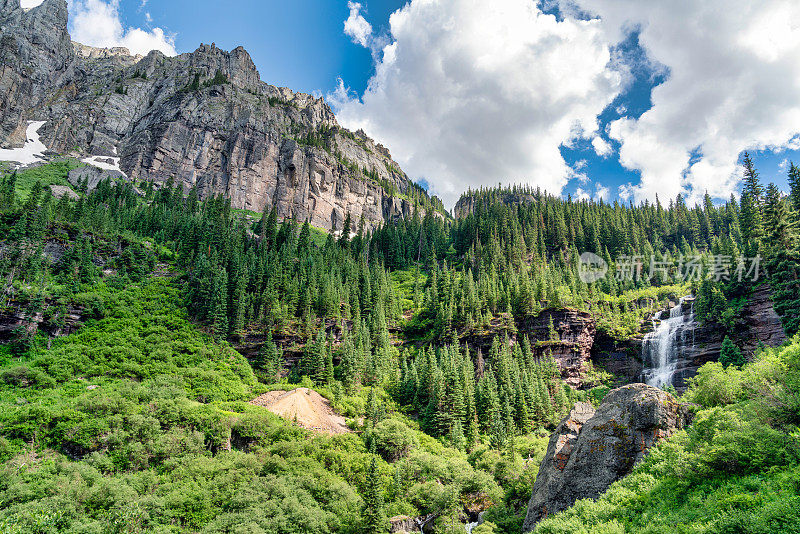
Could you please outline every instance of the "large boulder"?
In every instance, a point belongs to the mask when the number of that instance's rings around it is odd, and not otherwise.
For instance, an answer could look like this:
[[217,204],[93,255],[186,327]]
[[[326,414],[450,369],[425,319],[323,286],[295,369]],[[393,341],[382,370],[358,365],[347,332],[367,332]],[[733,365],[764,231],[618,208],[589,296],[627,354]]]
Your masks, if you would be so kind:
[[543,518],[568,508],[578,499],[595,498],[605,491],[612,483],[628,474],[655,443],[682,428],[689,422],[689,407],[676,401],[669,393],[644,384],[631,384],[610,391],[596,411],[590,404],[577,403],[567,418],[562,421],[551,437],[534,486],[522,532],[528,532]]

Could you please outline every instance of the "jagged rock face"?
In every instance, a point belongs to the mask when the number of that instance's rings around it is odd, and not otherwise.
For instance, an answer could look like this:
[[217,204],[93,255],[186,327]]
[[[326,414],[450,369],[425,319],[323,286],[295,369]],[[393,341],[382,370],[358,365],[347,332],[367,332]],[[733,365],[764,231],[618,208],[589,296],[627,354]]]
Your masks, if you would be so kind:
[[[571,386],[577,388],[582,387],[586,363],[590,358],[596,332],[596,323],[589,313],[570,308],[555,309],[551,308],[544,310],[536,316],[527,318],[515,323],[513,317],[507,314],[503,314],[493,320],[489,327],[478,332],[470,331],[460,339],[469,345],[472,351],[480,350],[483,355],[487,354],[495,337],[507,338],[512,345],[522,341],[523,337],[529,337],[533,354],[536,358],[543,358],[552,355],[559,367],[562,378]],[[558,335],[551,338],[550,325],[551,317],[554,331]]]
[[[525,320],[518,326],[520,333],[529,336],[534,356],[541,357],[551,354],[558,364],[562,377],[571,387],[581,387],[583,380],[583,374],[585,370],[585,363],[589,360],[596,333],[596,324],[591,314],[570,308],[545,310],[536,317]],[[550,339],[550,319],[559,340]]]
[[522,532],[529,532],[543,518],[568,508],[578,499],[598,497],[614,482],[628,474],[637,462],[642,459],[653,445],[688,424],[690,417],[689,407],[679,403],[669,394],[656,388],[642,384],[632,384],[610,391],[596,411],[588,404],[579,402],[552,434],[534,486]]
[[0,141],[3,145],[23,143],[25,139],[26,117],[30,109],[43,105],[54,87],[58,86],[70,75],[74,54],[67,31],[67,6],[65,0],[47,0],[27,12],[21,8],[19,0],[1,0],[0,5],[0,135]]
[[602,332],[598,332],[591,353],[591,361],[602,369],[616,376],[617,386],[640,381],[643,373],[642,348],[642,336],[624,341],[617,340]]
[[[362,132],[351,133],[340,128],[333,113],[323,99],[262,83],[250,55],[241,47],[228,52],[203,44],[194,52],[170,58],[154,50],[146,56],[131,56],[125,48],[97,49],[69,41],[66,0],[49,0],[27,12],[19,8],[19,0],[4,0],[0,5],[0,60],[3,66],[0,75],[0,143],[20,145],[28,119],[47,121],[40,131],[42,141],[54,152],[120,158],[120,169],[133,179],[163,183],[171,179],[188,190],[195,186],[201,198],[220,194],[230,197],[233,207],[260,212],[275,206],[280,217],[294,216],[324,229],[341,229],[348,211],[355,225],[362,216],[369,228],[389,219],[411,215],[414,205],[406,198],[396,196],[409,190],[409,181],[384,147],[373,142]],[[213,83],[218,73],[226,82]]]
[[[50,337],[59,337],[68,335],[77,331],[83,324],[83,312],[81,308],[70,307],[62,311],[58,311],[54,317],[48,319],[41,311],[29,316],[23,310],[12,307],[0,314],[0,342],[5,344],[11,342],[24,331],[31,338],[39,332],[43,333]],[[51,302],[45,302],[45,306],[50,306]]]
[[773,305],[771,288],[766,284],[762,284],[755,289],[743,310],[742,315],[743,322],[747,327],[747,335],[742,341],[742,346],[746,354],[751,355],[757,350],[761,344],[768,346],[777,346],[783,343],[787,338],[780,317],[776,312]]

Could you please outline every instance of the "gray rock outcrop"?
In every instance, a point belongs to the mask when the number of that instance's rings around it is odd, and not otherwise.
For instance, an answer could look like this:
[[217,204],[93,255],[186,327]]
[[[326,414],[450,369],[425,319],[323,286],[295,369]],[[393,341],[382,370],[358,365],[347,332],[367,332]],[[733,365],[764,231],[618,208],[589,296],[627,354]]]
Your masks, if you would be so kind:
[[679,403],[668,393],[644,384],[631,384],[610,391],[596,411],[588,403],[578,403],[552,434],[534,486],[522,532],[530,532],[540,520],[568,508],[578,499],[599,497],[613,482],[627,475],[655,443],[682,428],[689,422],[689,407]]
[[[462,335],[461,341],[469,345],[472,350],[487,354],[495,337],[506,338],[513,344],[520,343],[524,337],[529,339],[534,357],[538,359],[552,356],[558,365],[562,378],[571,386],[575,388],[584,387],[587,367],[596,334],[596,323],[591,314],[572,308],[547,308],[536,315],[516,321],[509,314],[501,314],[487,326],[471,330]],[[553,332],[549,331],[552,323]]]
[[150,181],[159,184],[172,180],[186,190],[196,188],[201,199],[220,194],[230,198],[233,207],[259,212],[275,207],[279,218],[294,216],[324,229],[340,230],[348,212],[355,226],[362,217],[368,229],[388,220],[411,215],[415,207],[430,211],[430,200],[422,189],[412,183],[392,159],[387,149],[369,139],[362,131],[351,132],[340,127],[324,99],[263,83],[249,54],[241,46],[229,52],[204,44],[193,52],[168,57],[154,50],[145,56],[132,56],[124,48],[98,49],[71,42],[67,29],[67,0],[47,0],[31,10],[22,10],[18,0],[0,0],[0,145],[17,147],[23,142],[28,120],[47,121],[39,131],[42,142],[55,153],[119,158],[119,169],[135,182]]
[[93,191],[102,180],[112,180],[123,179],[124,175],[120,172],[115,170],[105,169],[89,165],[79,166],[69,171],[68,180],[74,187],[81,183],[85,183],[88,191]]
[[[562,377],[571,387],[581,387],[584,383],[586,363],[589,359],[596,334],[596,322],[590,313],[571,308],[552,308],[542,311],[539,315],[521,321],[518,328],[521,334],[528,336],[532,344],[531,348],[535,357],[545,357],[551,354],[558,366]],[[549,332],[551,323],[555,332]]]

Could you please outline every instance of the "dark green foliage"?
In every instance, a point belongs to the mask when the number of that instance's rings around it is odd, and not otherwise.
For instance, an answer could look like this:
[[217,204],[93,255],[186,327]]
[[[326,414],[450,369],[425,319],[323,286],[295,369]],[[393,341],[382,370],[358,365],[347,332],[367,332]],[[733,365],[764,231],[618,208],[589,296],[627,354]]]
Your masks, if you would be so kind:
[[757,205],[761,205],[764,189],[759,180],[759,173],[755,170],[754,165],[750,157],[748,152],[744,152],[742,164],[744,169],[743,176],[744,185],[742,194],[750,196]]
[[384,505],[382,491],[376,458],[373,456],[367,474],[367,478],[365,484],[365,489],[363,497],[364,501],[363,520],[362,532],[369,534],[378,534],[386,532],[387,528],[387,521],[384,512]]
[[728,308],[728,304],[723,292],[721,284],[709,279],[704,279],[701,283],[696,294],[695,307],[697,318],[703,321],[721,321],[723,314]]
[[120,256],[115,260],[115,264],[118,270],[118,275],[126,277],[129,281],[135,283],[140,282],[155,269],[156,258],[152,251],[137,242],[133,242],[125,248]]
[[256,359],[252,362],[254,367],[258,370],[263,372],[263,375],[267,383],[276,381],[278,378],[283,366],[283,358],[282,353],[273,341],[271,332],[269,332],[267,338],[259,351]]
[[188,85],[181,89],[181,92],[194,92],[199,90],[201,86],[200,77],[200,73],[194,73],[193,79]]
[[744,364],[746,360],[742,354],[740,349],[733,343],[729,336],[725,336],[721,348],[719,362],[724,366],[732,365],[738,367]]
[[776,251],[768,263],[770,284],[773,291],[773,299],[776,312],[780,315],[786,334],[793,337],[800,329],[800,251],[796,245],[786,249],[781,249]]
[[218,69],[215,73],[214,77],[210,79],[203,82],[203,87],[209,87],[219,85],[223,85],[228,83],[228,76],[219,70]]
[[[790,215],[786,202],[774,184],[770,184],[767,189],[764,211],[768,230],[764,248],[768,255],[767,268],[776,311],[781,317],[787,335],[793,336],[800,327],[800,265],[800,245],[797,238],[796,214]],[[792,185],[791,201],[796,203],[798,182],[798,169],[792,165],[789,178]]]

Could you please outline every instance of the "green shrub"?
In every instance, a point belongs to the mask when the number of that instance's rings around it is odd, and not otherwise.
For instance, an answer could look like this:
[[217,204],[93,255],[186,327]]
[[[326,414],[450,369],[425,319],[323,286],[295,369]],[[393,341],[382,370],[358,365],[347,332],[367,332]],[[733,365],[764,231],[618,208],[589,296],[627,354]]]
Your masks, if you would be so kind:
[[406,456],[415,448],[419,446],[419,443],[414,432],[406,425],[397,419],[391,418],[379,422],[372,431],[372,438],[375,444],[377,452],[388,462],[394,462]]
[[710,407],[731,404],[744,398],[745,393],[742,380],[742,372],[734,366],[726,368],[719,362],[709,362],[702,366],[695,377],[690,380],[690,387],[685,397],[689,402],[693,402],[705,407]]
[[16,387],[23,388],[35,387],[36,388],[50,388],[55,387],[56,383],[54,379],[45,372],[41,370],[33,368],[33,369],[26,365],[22,365],[4,370],[0,374],[0,380],[6,384]]

